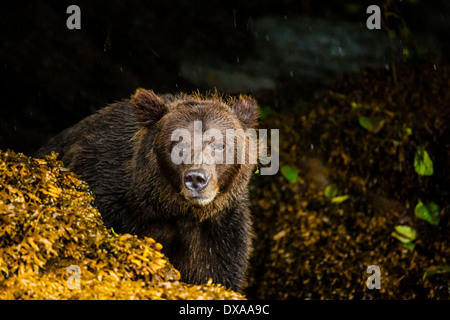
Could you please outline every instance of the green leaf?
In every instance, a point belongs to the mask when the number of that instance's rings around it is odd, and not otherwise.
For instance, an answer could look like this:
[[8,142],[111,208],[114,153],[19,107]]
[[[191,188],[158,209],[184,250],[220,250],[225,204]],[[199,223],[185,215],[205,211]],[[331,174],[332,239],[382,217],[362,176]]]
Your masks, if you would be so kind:
[[339,99],[341,99],[346,100],[347,98],[347,96],[341,93],[335,92],[330,90],[327,92],[331,95],[329,96],[335,97]]
[[364,128],[369,131],[373,131],[374,127],[371,121],[368,117],[361,116],[360,118],[359,116],[359,124]]
[[298,171],[294,169],[287,165],[285,165],[281,167],[280,170],[283,176],[292,184],[293,184],[297,181],[298,177]]
[[419,201],[415,208],[415,216],[426,221],[433,225],[438,225],[439,223],[439,216],[440,206],[433,202],[431,202],[428,204],[424,205],[420,199]]
[[113,227],[111,227],[111,231],[115,237],[119,237],[121,236],[114,231]]
[[352,109],[357,109],[362,107],[363,105],[360,103],[355,102],[351,102],[351,105]]
[[414,159],[414,167],[416,172],[420,175],[429,176],[433,175],[433,163],[429,156],[427,152],[423,147],[419,147],[416,152]]
[[334,184],[330,184],[326,186],[324,190],[324,196],[329,199],[333,198],[337,196],[338,190],[337,186]]
[[258,109],[260,118],[263,119],[264,119],[275,113],[275,111],[269,106],[263,106],[265,107],[261,107]]
[[436,266],[432,266],[428,268],[427,269],[424,274],[423,278],[425,279],[427,277],[432,276],[436,274],[441,274],[450,272],[450,266],[448,265],[440,265]]
[[331,202],[334,203],[340,203],[350,198],[350,196],[349,195],[345,195],[337,196],[338,192],[338,187],[334,184],[330,184],[326,186],[324,190],[324,196],[329,199],[331,199]]
[[260,171],[259,172],[259,168],[257,168],[254,173],[257,175],[259,175]]
[[410,243],[402,243],[402,245],[406,248],[411,251],[413,251],[415,247],[415,244],[412,242],[408,242]]
[[392,232],[391,235],[393,237],[397,239],[404,244],[406,243],[410,243],[411,242],[409,238],[404,237],[396,232]]
[[396,232],[403,237],[409,240],[408,242],[414,241],[417,237],[417,231],[412,228],[408,226],[404,225],[398,225],[394,227]]
[[343,195],[341,196],[333,197],[331,200],[332,203],[341,203],[345,201],[351,197],[348,195]]
[[401,242],[403,246],[412,251],[415,247],[415,245],[413,242],[417,237],[417,231],[412,228],[408,226],[404,225],[398,225],[394,227],[395,231],[391,233],[391,237],[392,236]]
[[409,58],[411,54],[408,48],[403,48],[403,54],[406,59],[407,59]]
[[405,128],[407,135],[412,135],[412,129],[408,127]]

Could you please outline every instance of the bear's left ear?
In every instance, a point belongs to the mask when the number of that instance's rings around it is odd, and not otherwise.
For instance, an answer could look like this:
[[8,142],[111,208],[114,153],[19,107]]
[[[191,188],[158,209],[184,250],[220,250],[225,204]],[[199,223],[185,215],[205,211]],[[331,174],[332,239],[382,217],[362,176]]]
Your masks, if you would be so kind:
[[164,101],[157,96],[152,90],[147,90],[139,87],[131,98],[131,102],[134,107],[135,115],[139,123],[144,126],[154,123],[161,119],[167,111],[167,107],[165,106]]
[[245,129],[252,128],[256,126],[258,117],[258,112],[257,110],[258,106],[256,100],[248,96],[240,95],[238,100],[231,102],[231,108],[237,117],[243,125]]

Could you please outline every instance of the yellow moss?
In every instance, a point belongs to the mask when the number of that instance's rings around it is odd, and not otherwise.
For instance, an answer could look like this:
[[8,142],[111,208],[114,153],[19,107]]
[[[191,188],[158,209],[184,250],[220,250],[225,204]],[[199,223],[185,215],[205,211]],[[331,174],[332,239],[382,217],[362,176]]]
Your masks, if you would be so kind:
[[[227,289],[219,284],[190,285],[179,281],[180,274],[160,251],[163,246],[151,238],[140,239],[133,235],[125,234],[118,237],[104,226],[100,214],[93,206],[94,196],[86,183],[78,179],[76,175],[64,168],[62,163],[56,160],[57,155],[53,154],[42,159],[35,159],[10,151],[4,152],[0,150],[0,299],[243,299],[242,295]],[[72,265],[79,266],[80,289],[70,288],[67,282],[71,274],[67,273],[67,267]]]

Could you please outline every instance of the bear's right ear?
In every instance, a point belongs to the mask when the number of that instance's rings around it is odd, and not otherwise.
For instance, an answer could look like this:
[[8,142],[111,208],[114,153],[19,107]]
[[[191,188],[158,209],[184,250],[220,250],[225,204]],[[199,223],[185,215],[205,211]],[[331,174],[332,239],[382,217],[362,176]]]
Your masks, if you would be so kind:
[[167,111],[167,107],[165,106],[164,101],[157,96],[152,90],[147,90],[139,87],[131,98],[131,102],[134,107],[135,115],[139,123],[144,126],[154,123],[161,119]]
[[243,95],[240,95],[238,99],[232,102],[231,108],[240,121],[243,125],[245,129],[252,128],[256,125],[258,117],[258,110],[257,112],[258,106],[256,101],[251,97]]

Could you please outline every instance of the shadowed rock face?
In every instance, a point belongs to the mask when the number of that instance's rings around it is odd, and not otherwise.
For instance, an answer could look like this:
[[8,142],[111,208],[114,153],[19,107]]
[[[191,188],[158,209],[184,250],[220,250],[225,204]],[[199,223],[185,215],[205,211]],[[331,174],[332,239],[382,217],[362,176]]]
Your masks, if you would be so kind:
[[[78,4],[81,10],[81,30],[68,30],[66,26],[68,4],[63,2],[47,3],[11,3],[0,10],[0,21],[3,27],[0,32],[1,88],[3,100],[0,110],[0,148],[32,153],[50,137],[80,120],[111,101],[118,101],[138,87],[156,88],[161,92],[187,92],[218,89],[222,92],[250,93],[258,95],[268,93],[265,103],[274,103],[273,91],[285,90],[286,85],[296,84],[296,92],[312,79],[329,79],[341,71],[357,70],[367,66],[384,66],[391,63],[391,56],[385,52],[387,42],[385,30],[363,30],[367,16],[364,2],[348,0],[339,3],[329,0],[317,2],[307,1],[246,1],[245,5],[232,2],[202,1],[195,5],[188,2],[175,5],[169,2],[151,1],[128,3],[110,1],[107,5],[79,0]],[[445,16],[450,2],[445,0],[432,1],[403,1],[395,12],[405,19],[415,41],[425,54],[434,54],[448,60],[449,19]],[[394,48],[393,61],[398,64],[404,63],[403,47],[398,47],[398,36],[393,41]]]
[[[249,20],[248,29],[253,38],[256,56],[231,63],[226,63],[218,57],[196,55],[193,60],[189,54],[180,56],[182,75],[197,85],[206,86],[214,86],[221,90],[229,92],[256,91],[261,90],[274,89],[279,85],[280,79],[287,79],[297,81],[314,81],[332,79],[343,73],[355,72],[368,68],[382,68],[389,67],[392,56],[399,65],[404,63],[402,39],[398,37],[389,38],[387,33],[382,30],[368,30],[363,18],[360,23],[348,22],[302,16],[267,16]],[[440,56],[441,48],[437,35],[418,35],[417,40],[428,54]]]

